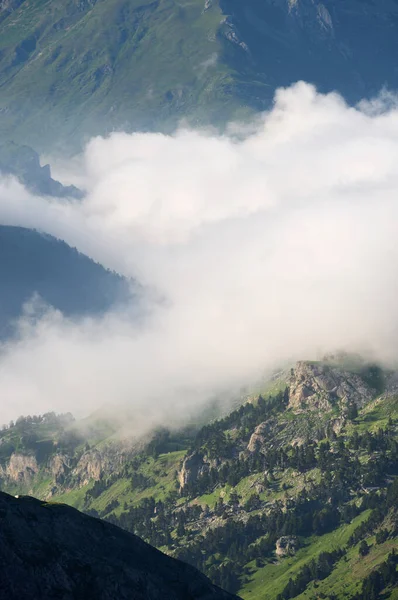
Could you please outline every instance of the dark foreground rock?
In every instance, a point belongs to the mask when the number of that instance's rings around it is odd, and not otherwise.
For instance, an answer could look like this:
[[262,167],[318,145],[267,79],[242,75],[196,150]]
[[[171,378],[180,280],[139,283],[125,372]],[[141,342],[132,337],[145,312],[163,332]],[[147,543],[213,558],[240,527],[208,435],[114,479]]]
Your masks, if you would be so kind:
[[15,498],[0,491],[0,598],[10,600],[38,599],[43,600],[92,600],[234,600],[238,599],[213,585],[204,575],[192,567],[165,555],[150,546],[137,537],[110,524],[87,516],[72,508],[61,504],[50,504],[28,497]]

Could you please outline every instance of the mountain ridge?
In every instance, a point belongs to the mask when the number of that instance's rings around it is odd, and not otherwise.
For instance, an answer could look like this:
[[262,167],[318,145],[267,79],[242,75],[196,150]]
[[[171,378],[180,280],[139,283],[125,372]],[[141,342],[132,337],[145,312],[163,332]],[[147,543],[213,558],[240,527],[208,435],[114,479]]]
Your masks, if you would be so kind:
[[[395,373],[361,361],[332,357],[323,362],[301,361],[265,385],[263,392],[230,413],[201,427],[174,432],[160,429],[139,445],[129,447],[115,440],[114,432],[91,433],[74,440],[70,426],[45,442],[43,425],[35,441],[31,436],[33,429],[26,418],[3,432],[0,439],[1,487],[13,493],[22,492],[72,504],[92,515],[101,517],[139,535],[158,548],[202,570],[218,585],[249,600],[303,598],[313,598],[316,590],[328,597],[356,599],[368,585],[374,570],[395,559],[387,557],[397,548],[398,516],[396,510],[398,463],[398,400]],[[48,452],[32,471],[28,461],[10,478],[7,474],[7,463],[12,452],[30,456],[44,451],[44,442]],[[386,579],[384,598],[394,598],[395,582]],[[369,559],[361,562],[358,548],[366,542],[369,548]],[[309,565],[311,573],[298,577],[302,566]],[[349,580],[346,569],[356,574]],[[359,597],[363,600],[373,597],[366,594]]]
[[[6,337],[16,332],[13,324],[22,314],[23,306],[35,296],[39,295],[40,301],[59,310],[67,316],[76,316],[100,314],[117,304],[121,304],[131,298],[131,283],[118,274],[107,270],[99,264],[69,246],[64,242],[53,237],[27,228],[0,225],[0,250],[2,259],[0,263],[0,336]],[[139,288],[135,284],[135,292]]]
[[67,505],[53,505],[28,497],[16,498],[0,492],[0,598],[21,600],[34,597],[51,600],[58,596],[65,599],[92,598],[107,600],[130,598],[155,600],[167,597],[171,600],[225,600],[237,598],[215,587],[201,574],[191,567],[164,555],[135,536],[112,525],[82,514]]

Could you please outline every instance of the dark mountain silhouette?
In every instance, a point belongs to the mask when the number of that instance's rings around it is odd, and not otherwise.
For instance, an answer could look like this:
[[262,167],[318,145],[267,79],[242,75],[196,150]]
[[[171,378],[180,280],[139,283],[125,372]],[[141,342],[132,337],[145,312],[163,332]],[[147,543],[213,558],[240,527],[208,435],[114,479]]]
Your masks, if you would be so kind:
[[67,315],[79,315],[98,314],[110,308],[113,304],[127,299],[130,294],[130,286],[128,281],[119,275],[106,269],[60,240],[33,230],[18,227],[0,226],[0,334],[10,333],[12,326],[11,321],[20,316],[24,304],[36,293],[45,302]]
[[85,515],[65,505],[45,503],[30,497],[15,498],[0,492],[0,600],[76,600],[232,600],[237,598],[212,585],[208,579],[194,568],[161,553],[134,535],[108,523]]

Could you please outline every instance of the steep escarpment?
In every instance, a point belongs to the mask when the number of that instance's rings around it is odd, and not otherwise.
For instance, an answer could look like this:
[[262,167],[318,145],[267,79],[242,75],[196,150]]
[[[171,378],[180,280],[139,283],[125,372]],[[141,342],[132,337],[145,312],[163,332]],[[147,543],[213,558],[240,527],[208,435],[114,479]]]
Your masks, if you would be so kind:
[[[126,463],[136,452],[133,442],[129,440],[123,442],[115,440],[111,443],[106,441],[107,435],[112,436],[113,430],[111,426],[104,430],[93,423],[91,429],[81,429],[70,414],[62,415],[47,413],[40,416],[20,417],[15,423],[11,423],[0,432],[0,488],[6,491],[33,494],[38,494],[45,499],[74,489],[78,489],[98,481],[103,477],[111,473],[118,475]],[[100,441],[98,445],[89,443],[93,437]]]
[[38,473],[39,469],[36,457],[32,455],[13,452],[5,468],[0,466],[0,474],[4,479],[8,479],[12,482],[17,484],[28,485],[30,484],[34,476]]
[[289,394],[289,408],[298,409],[324,410],[329,411],[338,403],[343,412],[350,406],[364,407],[376,394],[376,390],[369,385],[360,375],[346,371],[337,367],[333,368],[326,364],[313,363],[301,361],[297,363],[291,375]]
[[208,579],[193,568],[164,555],[135,536],[112,525],[86,516],[67,506],[46,504],[29,497],[16,499],[0,492],[0,598],[10,600],[29,600],[33,597],[48,600],[56,598],[73,599],[120,600],[133,598],[137,600],[233,600],[233,596],[212,585]]

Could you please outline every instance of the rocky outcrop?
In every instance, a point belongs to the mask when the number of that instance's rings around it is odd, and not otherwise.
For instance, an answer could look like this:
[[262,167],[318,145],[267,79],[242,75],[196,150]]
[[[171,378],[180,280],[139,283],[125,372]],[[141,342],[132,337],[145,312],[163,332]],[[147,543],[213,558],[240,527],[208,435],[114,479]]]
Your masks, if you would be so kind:
[[34,476],[38,473],[39,467],[35,456],[31,455],[26,455],[18,453],[13,453],[10,457],[9,463],[3,471],[4,475],[9,478],[12,482],[24,484],[29,484]]
[[50,461],[49,467],[54,483],[61,486],[64,482],[71,469],[71,458],[66,455],[62,454],[55,454]]
[[271,433],[274,436],[278,428],[278,424],[276,419],[272,418],[262,423],[256,427],[252,435],[251,435],[247,449],[250,452],[255,452],[261,449],[266,443]]
[[49,600],[56,598],[71,600],[82,598],[86,600],[202,600],[232,600],[237,598],[216,587],[202,574],[194,568],[163,554],[150,546],[137,537],[111,524],[87,516],[65,505],[45,503],[30,497],[15,498],[0,492],[0,600],[30,600],[34,598]]
[[80,485],[86,485],[91,479],[98,481],[100,478],[103,471],[104,463],[103,457],[98,450],[94,449],[83,454],[74,470],[73,470],[72,474],[78,478]]
[[75,468],[70,472],[76,484],[80,487],[86,485],[93,480],[98,481],[103,474],[108,474],[116,472],[123,464],[127,456],[120,451],[117,445],[116,445],[100,451],[96,448],[86,451],[80,458]]
[[242,50],[248,54],[251,54],[248,45],[243,40],[237,28],[233,22],[229,17],[225,17],[220,24],[221,28],[220,30],[225,39],[236,46],[240,47]]
[[276,541],[276,547],[275,552],[278,557],[290,556],[295,554],[298,548],[299,544],[298,538],[295,536],[283,536]]
[[178,478],[180,485],[181,489],[193,482],[206,471],[209,470],[209,463],[205,462],[203,455],[197,452],[195,452],[185,458],[182,465],[181,469],[178,474]]
[[361,377],[354,373],[348,372],[336,367],[332,367],[320,363],[298,362],[293,372],[290,380],[289,401],[289,407],[295,409],[308,409],[329,411],[336,403],[347,406],[355,404],[360,408],[369,402],[375,396],[375,390],[365,383]]
[[31,148],[25,145],[20,146],[12,142],[0,144],[0,173],[14,176],[32,192],[41,195],[45,195],[62,198],[70,198],[79,199],[83,198],[83,192],[74,186],[64,186],[59,182],[52,178],[50,165],[41,166],[39,155]]
[[36,476],[40,477],[51,478],[52,490],[45,496],[49,498],[58,493],[87,485],[91,481],[97,481],[104,475],[118,472],[126,459],[126,455],[116,445],[99,450],[92,449],[85,452],[78,458],[60,452],[52,455],[44,461],[39,462],[34,454],[13,453],[5,464],[0,467],[0,475],[5,485],[17,483],[21,485],[21,489],[33,489],[38,480]]

